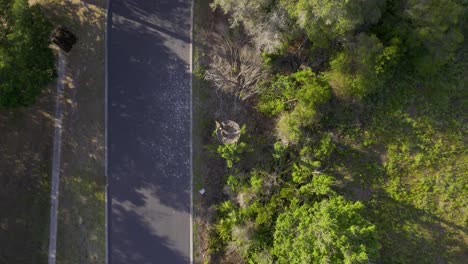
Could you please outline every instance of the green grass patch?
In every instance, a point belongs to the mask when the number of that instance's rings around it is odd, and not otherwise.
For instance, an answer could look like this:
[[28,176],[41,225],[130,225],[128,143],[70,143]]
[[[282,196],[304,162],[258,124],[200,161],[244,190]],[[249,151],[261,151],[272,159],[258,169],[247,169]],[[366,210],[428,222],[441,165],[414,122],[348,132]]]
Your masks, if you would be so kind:
[[61,193],[62,197],[61,201],[67,205],[60,207],[59,218],[59,237],[63,238],[66,233],[67,239],[61,239],[57,246],[57,263],[101,263],[105,256],[105,209],[105,196],[103,188],[93,180],[96,176],[85,171],[83,172],[78,172],[76,176],[63,179]]

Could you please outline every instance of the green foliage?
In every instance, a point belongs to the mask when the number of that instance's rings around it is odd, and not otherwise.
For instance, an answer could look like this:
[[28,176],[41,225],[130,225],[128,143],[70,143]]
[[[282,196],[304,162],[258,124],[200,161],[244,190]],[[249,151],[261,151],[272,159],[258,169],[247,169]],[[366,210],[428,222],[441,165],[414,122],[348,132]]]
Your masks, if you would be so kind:
[[231,190],[235,192],[238,191],[239,185],[240,185],[240,181],[239,178],[234,175],[229,175],[227,180],[227,184],[230,188]]
[[321,166],[320,162],[314,161],[316,162],[311,161],[313,162],[305,162],[298,164],[294,164],[293,166],[293,170],[291,174],[293,183],[299,183],[297,184],[303,183],[309,181],[312,176],[317,168]]
[[211,5],[213,9],[220,8],[226,13],[230,13],[230,17],[232,25],[238,25],[239,23],[243,23],[249,27],[254,27],[259,18],[268,14],[271,9],[271,1],[267,0],[257,0],[251,1],[243,0],[239,1],[227,0],[214,0]]
[[229,144],[219,145],[217,148],[217,152],[220,156],[226,160],[226,164],[228,168],[232,168],[234,164],[235,163],[239,162],[243,153],[250,152],[252,151],[252,149],[248,144],[244,142],[239,142],[241,143]]
[[[466,138],[466,78],[467,54],[462,32],[466,31],[466,4],[456,0],[438,1],[397,0],[393,1],[349,1],[283,0],[254,2],[247,7],[256,10],[259,19],[280,7],[286,9],[290,19],[299,25],[287,37],[297,40],[297,31],[304,32],[308,39],[298,48],[298,41],[283,42],[282,52],[264,52],[266,67],[274,60],[287,60],[300,55],[301,66],[306,64],[314,69],[303,67],[290,73],[271,67],[272,76],[260,83],[257,108],[268,118],[276,118],[276,134],[281,142],[252,145],[255,149],[271,151],[271,156],[268,161],[250,168],[245,177],[230,176],[227,183],[235,193],[230,214],[223,213],[224,230],[220,230],[225,245],[236,245],[235,250],[249,263],[259,263],[262,255],[268,263],[428,263],[436,259],[449,263],[465,262],[467,236],[464,227],[468,218],[466,197],[468,193]],[[308,48],[311,54],[304,55],[299,51]],[[321,57],[317,49],[327,54]]]
[[411,30],[408,35],[407,43],[412,53],[412,62],[417,72],[424,75],[428,75],[436,73],[441,67],[454,59],[456,50],[463,41],[463,34],[458,26],[464,10],[462,6],[455,1],[451,0],[444,1],[432,0],[422,2],[414,0],[409,0],[407,9],[403,11],[402,16],[404,19],[408,19],[411,26]]
[[308,195],[312,193],[319,195],[326,195],[334,193],[331,187],[332,185],[335,181],[335,177],[334,177],[330,175],[323,174],[313,175],[311,182],[304,185],[299,188],[299,193],[303,195]]
[[[230,144],[220,144],[216,146],[207,146],[213,151],[213,147],[215,152],[224,159],[226,160],[226,164],[228,168],[233,168],[234,164],[240,161],[243,154],[253,151],[253,148],[245,142],[240,141],[236,143]],[[241,127],[240,136],[242,137],[246,132],[246,127],[245,125]],[[216,131],[213,131],[213,137],[216,137]]]
[[290,26],[291,20],[287,15],[282,6],[277,4],[277,1],[267,0],[214,0],[211,5],[212,9],[221,8],[226,14],[230,14],[230,22],[233,27],[237,26],[241,24],[246,31],[251,36],[254,43],[261,50],[272,53],[278,50],[286,39],[288,31],[290,33],[292,28]]
[[273,146],[273,149],[272,156],[275,162],[276,166],[277,167],[281,167],[285,165],[286,161],[286,157],[288,149],[287,145],[285,145],[280,142],[275,142]]
[[[307,155],[304,159],[301,155],[302,159],[299,163],[293,164],[291,174],[293,183],[297,184],[298,192],[302,197],[309,197],[314,194],[317,195],[326,195],[334,193],[331,187],[335,182],[335,178],[332,176],[323,173],[317,170],[322,166],[320,161],[308,159]],[[304,147],[301,151],[301,153],[308,152],[308,147]]]
[[325,103],[330,99],[331,95],[329,86],[322,80],[316,77],[310,68],[307,68],[288,76],[282,75],[278,75],[274,83],[272,83],[271,88],[265,88],[260,98],[259,106],[259,110],[264,113],[271,116],[281,113],[278,124],[278,131],[281,137],[290,142],[297,142],[301,134],[301,129],[315,123],[317,119],[317,111],[319,106]]
[[230,239],[231,237],[231,230],[232,228],[238,221],[239,220],[235,210],[232,209],[234,209],[234,205],[229,201],[224,201],[219,207],[219,211],[221,215],[225,216],[216,224],[216,228],[217,232],[222,240],[226,241]]
[[330,63],[330,70],[324,73],[324,75],[334,90],[338,95],[347,97],[354,96],[361,98],[381,88],[387,78],[385,74],[387,66],[389,60],[394,61],[398,55],[398,46],[392,46],[385,48],[383,46],[375,35],[368,35],[361,33],[356,37],[355,41],[346,46],[344,50],[338,54]]
[[326,133],[320,140],[317,144],[311,145],[307,145],[303,146],[299,153],[302,161],[307,162],[314,162],[315,164],[319,164],[316,168],[320,167],[320,162],[324,162],[327,161],[336,148],[336,147],[332,140],[332,136],[330,133]]
[[24,106],[31,105],[44,87],[48,83],[54,78],[54,58],[52,52],[49,47],[49,37],[51,30],[51,25],[46,19],[37,5],[30,7],[27,0],[5,0],[1,2],[0,25],[0,65],[0,106],[9,107]]
[[261,177],[260,178],[258,174],[254,174],[251,178],[250,180],[251,186],[253,190],[259,192],[257,191],[261,190],[262,185],[263,181]]
[[[264,86],[260,95],[260,101],[258,105],[260,111],[265,114],[269,116],[273,116],[278,114],[286,110],[290,110],[293,108],[295,100],[295,92],[299,87],[300,85],[293,76],[282,75],[278,75],[276,79],[273,83],[264,83],[263,86]],[[309,73],[312,79],[313,74],[309,69],[306,74]]]
[[375,230],[375,226],[362,217],[362,213],[364,206],[359,202],[349,202],[340,197],[333,197],[311,205],[307,204],[301,205],[293,203],[289,209],[278,217],[274,237],[274,244],[271,252],[278,258],[278,263],[366,263],[374,259],[378,256],[379,245],[377,241]]
[[311,41],[320,46],[327,46],[329,42],[337,38],[342,39],[347,35],[353,32],[360,27],[371,25],[377,23],[381,15],[383,7],[383,1],[377,0],[352,1],[330,0],[296,0],[292,1],[284,0],[282,2],[286,7],[292,17],[296,20],[300,27],[304,29]]

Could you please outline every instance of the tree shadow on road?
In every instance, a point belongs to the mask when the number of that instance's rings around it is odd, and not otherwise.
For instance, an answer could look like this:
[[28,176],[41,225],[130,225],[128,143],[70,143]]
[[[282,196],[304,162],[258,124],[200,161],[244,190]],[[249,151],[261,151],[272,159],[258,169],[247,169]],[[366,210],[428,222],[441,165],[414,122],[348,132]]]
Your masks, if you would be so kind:
[[[170,1],[166,3],[157,3],[146,1],[112,1],[108,36],[108,71],[109,75],[108,88],[108,178],[111,254],[118,257],[112,263],[126,263],[138,261],[138,263],[151,263],[167,258],[168,263],[184,263],[188,261],[190,234],[190,176],[191,172],[190,155],[190,71],[189,67],[190,11],[189,1]],[[137,257],[132,251],[140,252]]]
[[[110,250],[109,263],[139,263],[143,264],[162,263],[189,263],[189,258],[177,250],[169,237],[158,234],[154,229],[149,228],[149,223],[144,220],[141,215],[133,211],[129,211],[123,206],[117,205],[113,207],[113,219],[112,232],[109,245]],[[132,222],[132,226],[127,224]]]

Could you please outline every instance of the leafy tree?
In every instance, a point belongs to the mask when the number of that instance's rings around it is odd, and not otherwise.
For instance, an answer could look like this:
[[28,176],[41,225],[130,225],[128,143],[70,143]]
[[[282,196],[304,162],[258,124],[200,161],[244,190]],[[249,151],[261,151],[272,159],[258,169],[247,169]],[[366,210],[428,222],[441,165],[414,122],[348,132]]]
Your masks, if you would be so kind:
[[318,202],[313,205],[293,203],[287,211],[278,216],[274,236],[274,244],[271,253],[278,258],[278,263],[345,263],[367,263],[378,256],[379,245],[376,239],[375,226],[362,217],[363,205],[359,202],[350,202],[341,197],[333,197]]
[[287,34],[290,29],[291,20],[287,14],[286,10],[282,6],[277,4],[278,0],[214,0],[211,6],[215,9],[219,7],[226,13],[230,13],[230,21],[232,26],[237,26],[241,23],[249,35],[252,37],[253,41],[259,49],[268,52],[275,52],[282,44],[285,40]]
[[296,19],[300,27],[305,30],[311,41],[320,46],[327,46],[330,40],[345,38],[347,34],[351,33],[359,28],[377,23],[381,15],[385,1],[377,0],[349,1],[335,0],[282,0],[281,2],[285,5],[291,16]]
[[361,98],[381,88],[391,74],[391,68],[394,62],[398,59],[399,53],[399,43],[396,39],[392,46],[385,48],[380,41],[375,35],[369,35],[362,33],[357,35],[354,41],[346,45],[343,51],[337,54],[335,58],[330,63],[330,70],[324,73],[325,78],[329,81],[330,85],[338,96],[348,97],[353,96]]
[[1,0],[0,23],[0,64],[0,106],[10,107],[21,106],[26,106],[32,104],[46,84],[52,80],[54,76],[54,59],[53,54],[49,47],[49,35],[51,31],[51,26],[42,13],[39,6],[35,5],[30,7],[27,0]]
[[316,77],[315,73],[310,68],[306,68],[295,73],[289,76],[283,75],[279,75],[276,80],[272,85],[271,89],[267,87],[260,99],[259,110],[269,115],[274,115],[282,113],[278,122],[278,130],[282,138],[290,142],[296,142],[300,135],[302,128],[312,125],[317,120],[318,107],[328,101],[331,97],[329,86],[321,79]]
[[459,1],[453,0],[440,1],[436,0],[421,1],[413,0],[390,1],[387,10],[378,27],[373,28],[372,32],[375,32],[384,43],[396,38],[400,39],[405,50],[405,58],[410,64],[412,68],[405,68],[405,72],[413,78],[431,78],[445,66],[453,62],[456,58],[457,51],[464,40],[463,33],[463,17],[466,12],[466,8]]
[[411,51],[412,61],[417,72],[424,75],[430,75],[436,73],[441,67],[449,62],[454,60],[455,56],[455,52],[464,39],[459,23],[462,17],[464,8],[455,1],[451,0],[442,1],[436,0],[421,1],[409,0],[406,7],[402,13],[402,19],[409,20],[410,26],[410,32],[408,32],[408,38],[407,45]]

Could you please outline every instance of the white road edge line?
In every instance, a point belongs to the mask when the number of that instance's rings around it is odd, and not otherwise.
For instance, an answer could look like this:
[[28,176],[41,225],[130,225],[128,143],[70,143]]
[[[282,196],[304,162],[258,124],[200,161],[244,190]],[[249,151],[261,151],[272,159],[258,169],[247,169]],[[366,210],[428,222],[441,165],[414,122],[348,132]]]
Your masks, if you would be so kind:
[[190,75],[190,263],[193,263],[193,221],[193,90],[192,92],[193,86],[193,41],[194,19],[194,1],[196,0],[191,0],[191,17],[190,40],[190,63],[189,67],[190,67],[189,71]]
[[105,113],[104,128],[105,126],[104,137],[105,144],[104,149],[104,166],[105,166],[104,170],[106,180],[105,189],[105,250],[105,263],[108,264],[109,262],[109,246],[108,223],[109,219],[108,212],[108,155],[108,29],[110,4],[111,0],[106,0],[105,25],[104,27],[105,31],[104,47],[105,51],[104,65],[105,71],[105,88],[104,86],[105,91],[104,100]]
[[66,64],[66,57],[61,50],[58,54],[58,66],[57,64],[58,73],[56,89],[56,105],[55,109],[54,132],[53,152],[52,163],[51,193],[51,208],[50,213],[49,236],[48,264],[55,264],[56,262],[57,227],[58,203],[60,180],[61,147],[62,129],[62,108],[61,101],[63,97],[65,68]]

